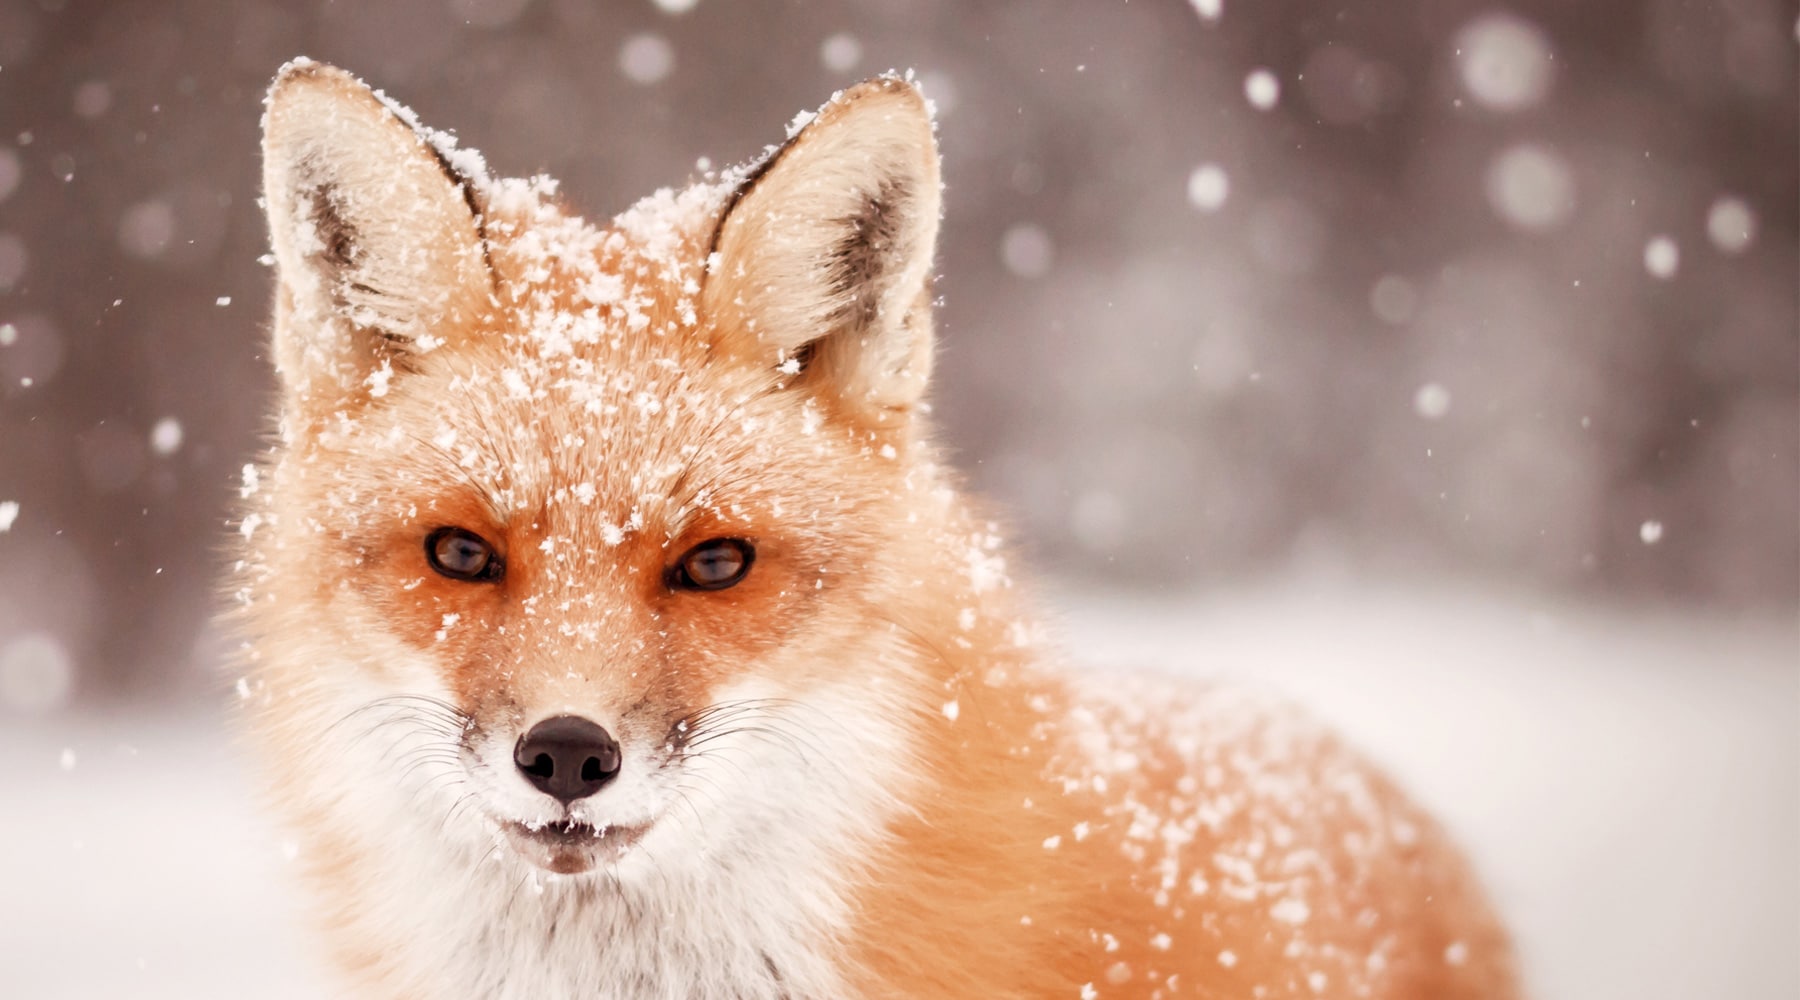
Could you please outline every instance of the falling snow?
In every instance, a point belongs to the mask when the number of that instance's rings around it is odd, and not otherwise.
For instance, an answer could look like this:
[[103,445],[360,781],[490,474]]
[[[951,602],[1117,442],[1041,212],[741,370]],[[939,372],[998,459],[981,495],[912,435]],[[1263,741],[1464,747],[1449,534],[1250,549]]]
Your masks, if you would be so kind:
[[166,417],[159,420],[152,428],[149,439],[152,451],[159,455],[168,456],[179,450],[183,442],[184,432],[181,424],[175,417]]
[[855,36],[841,32],[829,36],[821,43],[820,52],[821,63],[828,69],[840,73],[850,72],[862,59],[862,47]]
[[1267,69],[1257,69],[1250,73],[1244,81],[1244,93],[1251,106],[1261,111],[1269,111],[1275,107],[1281,97],[1281,83],[1273,72]]
[[1042,277],[1050,271],[1054,258],[1054,248],[1048,233],[1039,226],[1031,224],[1021,224],[1009,228],[1004,235],[1001,250],[1002,260],[1009,271],[1022,278],[1033,279]]
[[1463,85],[1478,102],[1497,111],[1514,112],[1533,107],[1543,102],[1550,90],[1554,67],[1551,48],[1543,32],[1530,22],[1510,13],[1490,13],[1482,15],[1462,29],[1456,40],[1457,65]]
[[626,78],[635,83],[643,85],[658,83],[670,75],[675,65],[675,55],[673,47],[662,35],[644,33],[631,36],[626,40],[619,53],[619,65]]
[[1748,204],[1742,199],[1732,196],[1722,196],[1713,202],[1707,214],[1706,225],[1708,236],[1718,249],[1728,254],[1738,254],[1744,252],[1754,241],[1757,229],[1756,216]]
[[1215,163],[1206,163],[1197,167],[1190,173],[1187,183],[1187,196],[1191,205],[1203,212],[1215,212],[1224,206],[1229,192],[1229,179],[1224,169]]
[[1537,233],[1554,230],[1569,220],[1575,209],[1575,183],[1566,161],[1554,148],[1536,142],[1509,147],[1491,162],[1486,177],[1486,192],[1490,205],[1503,221],[1522,231]]
[[1421,417],[1430,420],[1439,420],[1449,412],[1451,404],[1451,395],[1448,389],[1439,383],[1433,382],[1421,385],[1414,395],[1413,404],[1414,411]]
[[1643,257],[1646,270],[1655,278],[1665,281],[1672,279],[1678,270],[1680,259],[1680,249],[1672,237],[1660,235],[1653,238],[1646,244]]

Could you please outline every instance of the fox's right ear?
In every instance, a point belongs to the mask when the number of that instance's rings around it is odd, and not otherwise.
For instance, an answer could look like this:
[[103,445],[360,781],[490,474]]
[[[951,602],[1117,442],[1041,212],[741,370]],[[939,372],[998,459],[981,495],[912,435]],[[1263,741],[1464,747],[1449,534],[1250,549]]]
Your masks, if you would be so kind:
[[350,74],[324,64],[299,59],[283,68],[269,91],[263,125],[265,205],[280,279],[274,357],[288,401],[314,413],[331,413],[357,400],[385,393],[389,372],[405,370],[413,354],[434,348],[470,325],[491,301],[493,283],[470,185],[408,118]]

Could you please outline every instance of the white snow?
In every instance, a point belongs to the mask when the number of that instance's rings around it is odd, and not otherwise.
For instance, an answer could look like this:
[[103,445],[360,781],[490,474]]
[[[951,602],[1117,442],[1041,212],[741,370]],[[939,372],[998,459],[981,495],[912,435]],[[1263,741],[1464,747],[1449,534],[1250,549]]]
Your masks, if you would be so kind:
[[1416,392],[1413,403],[1415,412],[1421,417],[1428,420],[1439,420],[1448,413],[1451,403],[1451,395],[1448,389],[1436,382],[1423,384]]
[[1256,110],[1267,111],[1273,109],[1279,101],[1281,89],[1280,81],[1272,71],[1265,68],[1258,68],[1247,76],[1244,83],[1244,92],[1247,100]]
[[821,62],[826,68],[835,72],[847,72],[854,68],[862,58],[862,48],[860,42],[851,34],[840,32],[827,37],[822,43],[820,49]]
[[1575,203],[1575,186],[1572,172],[1564,158],[1550,146],[1536,143],[1523,143],[1504,150],[1487,170],[1485,187],[1489,203],[1502,220],[1521,231],[1537,233],[1557,229],[1573,214]]
[[1644,252],[1644,264],[1647,271],[1655,278],[1666,281],[1674,277],[1679,267],[1680,253],[1678,244],[1668,235],[1657,235],[1647,243]]
[[1640,540],[1646,545],[1655,545],[1662,539],[1664,532],[1664,525],[1658,520],[1647,520],[1641,523],[1639,530]]
[[[1069,594],[1065,636],[1084,661],[1245,678],[1292,694],[1338,727],[1385,765],[1465,843],[1518,938],[1530,995],[1539,1000],[1782,1000],[1800,995],[1792,944],[1800,929],[1800,731],[1791,718],[1800,694],[1795,622],[1714,618],[1662,608],[1627,614],[1490,590],[1461,590],[1440,581],[1405,587],[1291,584],[1212,597]],[[7,994],[44,1000],[121,996],[149,999],[240,996],[248,982],[264,1000],[340,995],[302,922],[291,862],[301,849],[264,822],[221,718],[203,709],[4,718],[0,722],[0,771],[9,777],[0,823],[8,832],[0,864],[0,940],[5,940]],[[1466,960],[1468,946],[1449,943],[1444,961]],[[62,769],[63,749],[78,753],[81,767]]]
[[184,438],[183,426],[175,417],[166,417],[159,420],[152,428],[149,439],[151,448],[156,454],[166,456],[175,453],[180,447]]
[[1224,0],[1190,0],[1191,5],[1202,20],[1211,22],[1218,21],[1223,14]]
[[1008,229],[1003,237],[1001,252],[1002,261],[1010,272],[1022,278],[1033,279],[1041,277],[1048,273],[1054,261],[1054,246],[1048,234],[1042,227],[1029,223],[1016,225]]
[[1520,111],[1540,104],[1548,93],[1553,79],[1554,57],[1548,39],[1537,26],[1511,13],[1493,12],[1479,16],[1460,31],[1456,40],[1456,58],[1459,75],[1466,90],[1481,104],[1495,110],[1509,112]]
[[1303,900],[1297,897],[1290,897],[1277,902],[1270,910],[1270,916],[1276,920],[1293,925],[1305,924],[1310,918],[1311,912],[1309,905]]
[[1721,196],[1712,203],[1706,221],[1708,236],[1717,248],[1729,254],[1742,253],[1754,240],[1757,228],[1757,220],[1754,212],[1746,202],[1734,196]]
[[20,504],[16,501],[5,501],[0,503],[0,533],[4,533],[10,530],[20,511]]
[[1189,202],[1200,211],[1210,213],[1219,210],[1226,202],[1229,192],[1229,178],[1225,170],[1216,163],[1204,163],[1194,169],[1189,176],[1186,189]]
[[628,79],[637,84],[648,85],[656,83],[667,77],[674,68],[675,57],[672,45],[662,36],[652,33],[641,33],[632,36],[626,40],[619,53],[619,67]]

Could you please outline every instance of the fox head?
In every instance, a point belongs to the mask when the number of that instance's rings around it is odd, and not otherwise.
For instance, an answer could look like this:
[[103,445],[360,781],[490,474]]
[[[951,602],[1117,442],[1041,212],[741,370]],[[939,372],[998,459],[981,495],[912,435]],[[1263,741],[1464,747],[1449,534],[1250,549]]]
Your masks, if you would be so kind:
[[883,77],[842,92],[755,166],[642,202],[604,226],[561,209],[551,180],[491,181],[480,160],[340,70],[304,61],[284,69],[266,101],[264,190],[278,280],[273,355],[279,378],[279,439],[265,464],[248,468],[240,599],[249,623],[255,719],[292,767],[290,794],[302,812],[342,807],[429,835],[563,874],[599,869],[618,879],[789,851],[799,859],[833,838],[855,838],[912,779],[917,728],[945,722],[947,669],[922,636],[945,611],[966,630],[1001,571],[984,532],[970,531],[932,451],[921,404],[933,357],[930,276],[941,200],[929,107],[908,81]]

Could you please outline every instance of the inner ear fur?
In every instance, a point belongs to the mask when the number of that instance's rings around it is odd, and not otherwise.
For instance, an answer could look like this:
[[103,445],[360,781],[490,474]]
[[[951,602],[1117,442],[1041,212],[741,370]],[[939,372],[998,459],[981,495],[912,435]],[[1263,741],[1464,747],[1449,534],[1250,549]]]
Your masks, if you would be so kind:
[[851,411],[883,426],[904,418],[923,397],[932,362],[930,281],[941,203],[938,155],[928,105],[910,81],[889,77],[864,82],[837,96],[743,183],[716,230],[702,300],[715,346],[774,372],[804,369],[798,380],[830,394]]
[[300,60],[282,69],[267,96],[263,139],[265,204],[280,281],[274,357],[289,398],[335,408],[352,398],[386,392],[386,371],[407,369],[412,356],[453,339],[490,305],[493,287],[473,191],[411,118],[344,71],[321,63]]

